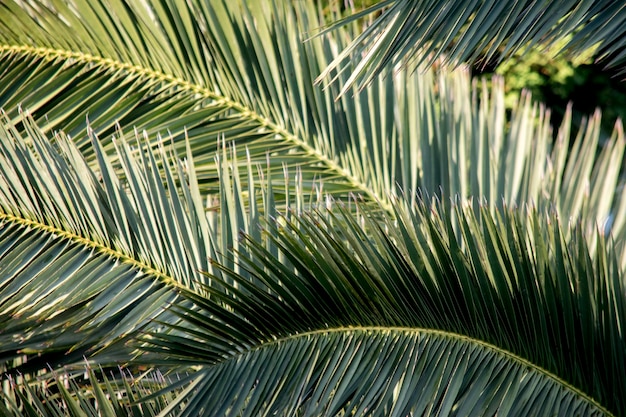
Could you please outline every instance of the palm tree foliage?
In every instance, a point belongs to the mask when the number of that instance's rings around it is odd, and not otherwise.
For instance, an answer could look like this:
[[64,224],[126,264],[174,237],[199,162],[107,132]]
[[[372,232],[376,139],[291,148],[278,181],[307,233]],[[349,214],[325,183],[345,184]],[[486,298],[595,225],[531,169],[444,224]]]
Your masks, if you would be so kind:
[[338,25],[347,24],[365,15],[385,9],[380,17],[334,59],[320,77],[339,67],[354,54],[361,54],[362,58],[345,84],[343,93],[357,81],[361,86],[391,63],[407,66],[426,60],[432,61],[438,56],[445,53],[445,59],[454,63],[499,60],[510,56],[520,49],[539,44],[548,47],[565,40],[564,50],[574,56],[590,48],[596,48],[598,59],[606,61],[607,65],[621,68],[626,61],[625,42],[626,5],[621,2],[611,0],[517,1],[512,3],[485,1],[443,1],[435,3],[419,2],[408,0],[382,0],[360,13],[356,13],[329,26],[326,30],[330,30]]
[[[310,4],[184,1],[2,1],[0,17],[0,103],[4,111],[0,132],[0,310],[3,398],[0,408],[5,415],[440,415],[624,414],[625,410],[624,286],[626,198],[618,189],[625,139],[619,121],[611,138],[601,137],[598,111],[577,132],[570,132],[570,116],[553,132],[548,111],[525,95],[510,116],[504,109],[502,83],[471,80],[467,70],[440,64],[414,72],[382,65],[387,61],[345,59],[360,28],[355,23],[306,39],[326,22]],[[524,21],[540,15],[530,5],[524,19],[505,21],[507,29],[494,43],[515,49],[529,40],[579,28],[577,46],[601,41],[609,55],[623,42],[619,31],[601,32],[622,16],[623,7],[580,4],[579,9],[551,9],[528,35]],[[463,31],[457,40],[453,30],[418,33],[395,27],[411,39],[429,40],[437,52],[453,38],[466,46],[448,53],[449,60],[464,60],[483,48],[484,37],[458,19]],[[456,2],[453,9],[440,2],[447,16],[480,16],[498,2]],[[368,67],[383,70],[360,92],[350,85]],[[377,48],[395,56],[407,53],[381,36]],[[385,16],[421,2],[395,2]],[[485,31],[494,29],[498,14],[489,16]],[[322,89],[314,79],[329,67]]]

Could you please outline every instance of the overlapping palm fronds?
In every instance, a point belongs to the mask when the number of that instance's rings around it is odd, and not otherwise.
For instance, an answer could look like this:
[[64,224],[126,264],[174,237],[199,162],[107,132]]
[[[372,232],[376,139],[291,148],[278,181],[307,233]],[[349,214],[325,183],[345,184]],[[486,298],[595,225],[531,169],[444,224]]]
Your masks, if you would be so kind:
[[47,376],[45,384],[39,382],[15,383],[13,392],[14,398],[5,395],[0,405],[0,411],[6,416],[17,416],[38,417],[42,415],[58,417],[69,415],[76,416],[128,416],[155,417],[166,408],[174,396],[161,396],[151,401],[142,401],[141,405],[137,401],[175,382],[164,377],[156,372],[147,372],[135,378],[126,371],[113,372],[108,376],[104,373],[95,371],[87,365],[84,372],[74,374],[56,373]]
[[[530,45],[541,45],[547,48],[569,37],[563,49],[572,56],[592,48],[596,48],[597,57],[609,66],[618,67],[624,73],[626,38],[626,6],[622,2],[609,0],[519,1],[508,3],[495,0],[473,0],[430,2],[407,0],[383,0],[371,7],[337,22],[325,30],[330,30],[374,12],[381,13],[352,43],[339,54],[321,75],[319,79],[327,78],[335,70],[352,72],[343,86],[342,94],[346,93],[355,83],[362,87],[371,82],[376,75],[391,65],[410,66],[413,70],[423,62],[433,63],[440,55],[453,64],[482,61],[486,63],[512,56],[517,51]],[[357,56],[359,65],[352,65]]]
[[[265,165],[270,148],[272,177],[282,178],[283,166],[300,171],[307,191],[323,182],[324,192],[343,199],[352,191],[384,203],[397,184],[408,195],[421,187],[435,193],[442,186],[445,194],[484,197],[494,204],[506,190],[508,202],[538,201],[542,194],[553,200],[562,189],[541,189],[546,183],[538,177],[550,175],[543,153],[549,153],[552,144],[547,115],[532,109],[532,102],[521,102],[510,131],[499,83],[472,104],[468,74],[461,70],[440,76],[426,70],[419,76],[386,77],[376,81],[368,91],[334,101],[340,89],[334,84],[323,89],[314,87],[313,79],[330,63],[353,34],[347,27],[336,34],[307,41],[303,33],[322,24],[312,8],[300,5],[294,8],[280,4],[252,9],[213,2],[210,6],[184,2],[176,7],[158,2],[146,9],[140,4],[108,1],[99,6],[93,2],[80,2],[71,7],[61,1],[52,11],[45,7],[24,10],[7,2],[9,12],[0,15],[0,48],[3,58],[0,103],[16,123],[21,118],[17,106],[25,107],[45,131],[61,129],[75,139],[88,161],[95,162],[87,137],[87,123],[98,135],[105,150],[112,151],[110,139],[118,124],[124,133],[146,130],[151,141],[170,136],[178,155],[186,153],[185,136],[193,153],[201,192],[218,192],[215,159],[218,137],[237,143],[238,160]],[[486,176],[493,181],[519,181],[526,163],[531,189],[515,196],[522,184],[487,186]],[[564,146],[571,140],[567,122],[558,143]],[[590,142],[599,142],[594,120],[590,127]],[[515,163],[500,163],[501,152],[517,158]],[[530,143],[536,143],[541,152],[531,156]],[[92,7],[105,11],[94,21]],[[479,173],[481,177],[468,184],[466,179]],[[57,14],[74,16],[73,20],[57,18]],[[343,83],[348,75],[339,75]]]
[[618,265],[612,261],[612,248],[604,246],[601,257],[592,261],[580,229],[574,231],[575,238],[567,243],[555,215],[507,209],[495,217],[487,208],[454,207],[455,218],[460,222],[461,236],[457,241],[449,211],[440,205],[420,202],[409,212],[402,209],[382,223],[366,216],[359,219],[343,209],[300,216],[289,215],[267,225],[266,236],[281,250],[278,258],[253,239],[245,238],[242,273],[225,270],[239,286],[219,285],[206,289],[214,296],[210,299],[187,293],[199,309],[172,307],[183,323],[174,327],[175,333],[150,334],[145,340],[158,355],[205,365],[194,379],[184,415],[195,415],[203,411],[210,415],[285,415],[332,415],[353,412],[357,415],[388,415],[437,414],[490,415],[497,412],[507,415],[602,415],[607,409],[618,410],[625,355],[621,317],[626,310],[622,299],[611,295],[624,293]]
[[[569,113],[560,127],[552,129],[548,111],[525,95],[510,116],[504,108],[502,81],[496,78],[489,89],[465,70],[440,66],[411,74],[388,67],[361,92],[348,86],[350,73],[329,70],[340,82],[315,87],[314,80],[356,36],[355,27],[343,27],[305,42],[307,35],[325,23],[311,4],[112,0],[6,1],[0,3],[0,105],[5,109],[0,136],[0,342],[3,366],[1,411],[9,415],[347,415],[622,414],[626,409],[622,371],[625,366],[623,282],[626,197],[619,190],[625,136],[618,122],[611,138],[601,138],[598,112],[577,132],[570,132]],[[111,379],[109,371],[120,366],[134,375],[154,366],[163,379]],[[582,29],[600,27],[609,10],[590,8],[595,23]],[[523,45],[523,32],[503,34],[512,47]],[[534,35],[554,29],[542,19]],[[466,38],[478,50],[480,38]],[[358,60],[348,69],[360,71]]]
[[[474,205],[453,209],[461,235],[455,234],[449,207],[420,202],[412,212],[399,207],[385,220],[368,216],[368,206],[363,206],[357,219],[348,209],[299,216],[295,210],[265,224],[263,235],[238,242],[239,256],[226,263],[217,259],[211,281],[195,289],[176,284],[148,268],[142,272],[138,262],[177,265],[171,250],[159,257],[142,260],[141,253],[117,256],[94,236],[71,236],[72,225],[57,211],[49,220],[33,216],[32,225],[58,222],[55,240],[74,240],[75,249],[58,258],[74,258],[75,274],[69,276],[58,266],[58,285],[46,292],[41,287],[54,286],[47,271],[58,263],[46,264],[43,255],[34,258],[42,270],[28,269],[5,280],[6,290],[35,275],[15,296],[16,301],[31,288],[54,312],[24,305],[27,312],[40,311],[39,320],[26,330],[33,340],[45,338],[47,346],[27,345],[28,337],[16,343],[16,354],[43,353],[47,361],[70,365],[80,360],[60,353],[68,349],[88,354],[107,340],[128,342],[91,358],[102,365],[121,361],[158,364],[164,371],[188,369],[191,375],[173,386],[186,389],[177,393],[164,412],[179,410],[192,416],[202,411],[214,416],[223,407],[248,415],[298,409],[304,415],[332,414],[341,410],[374,408],[385,414],[395,409],[401,415],[432,406],[431,412],[461,409],[480,414],[491,408],[516,414],[554,412],[593,414],[619,409],[620,375],[625,355],[620,318],[624,315],[622,279],[613,249],[600,237],[595,259],[590,256],[582,229],[575,230],[569,245],[555,216],[505,209],[503,218],[484,207],[474,215]],[[164,281],[162,301],[160,291],[149,291],[150,297],[137,299],[135,290],[110,291],[116,279],[132,285],[127,274],[104,274],[105,289],[92,295],[85,286],[70,287],[77,276],[99,286],[76,256],[97,256],[99,251],[130,264],[148,282]],[[175,209],[176,196],[157,193],[159,173],[150,150],[137,154],[120,145],[119,158],[135,169],[128,185],[149,183],[153,198],[144,195],[145,202],[159,201],[162,208],[139,225],[152,225],[184,213]],[[75,171],[90,172],[71,143],[60,139],[64,153],[57,153],[34,126],[29,127],[36,151],[28,151],[28,145],[17,133],[4,143],[10,150],[16,143],[24,156],[11,161],[58,160],[58,178],[70,178]],[[76,320],[88,312],[99,318],[84,322],[55,323],[55,314],[71,308],[81,295],[88,302],[68,317]],[[19,163],[14,169],[31,179],[36,173],[52,182],[42,165]],[[90,186],[108,195],[107,185],[115,179],[111,169],[101,171],[102,181]],[[225,207],[236,207],[242,191],[231,193],[225,187],[222,196]],[[59,198],[52,204],[40,204],[41,211],[63,208],[70,199]],[[104,317],[116,323],[122,313],[129,328],[121,335]],[[163,248],[174,238],[157,225]],[[24,227],[18,216],[5,219],[5,226]],[[539,398],[519,409],[521,398],[528,395]],[[22,248],[40,247],[38,239],[22,242]],[[401,373],[408,368],[421,370],[410,379]],[[150,312],[157,320],[146,323],[139,320]],[[394,384],[375,385],[375,375]],[[117,225],[108,224],[108,234],[116,236]],[[135,303],[118,301],[119,296],[132,296]],[[417,395],[414,390],[425,385],[427,396]],[[235,177],[230,189],[241,189],[241,182]],[[435,360],[451,354],[456,358],[454,362]],[[492,382],[498,375],[508,375],[499,385]],[[30,181],[55,190],[50,182]],[[13,263],[14,256],[2,257],[2,262]],[[388,352],[386,361],[373,352]],[[376,389],[360,382],[371,379]],[[14,323],[29,323],[13,315]],[[81,340],[66,340],[68,332]],[[83,209],[76,217],[88,220]],[[128,236],[142,242],[132,230]],[[132,352],[145,352],[134,360]],[[132,220],[132,209],[123,214]],[[26,332],[16,329],[13,338]],[[60,184],[79,184],[68,179]],[[41,191],[29,195],[49,196]],[[192,246],[180,250],[188,255]],[[80,195],[76,190],[63,196]],[[272,200],[265,189],[264,200]],[[181,234],[174,242],[185,242]]]
[[[93,149],[100,165],[97,171],[89,168],[73,142],[60,133],[52,146],[50,139],[28,119],[24,120],[27,135],[23,136],[5,117],[0,135],[2,175],[0,179],[2,236],[2,284],[0,294],[3,328],[2,358],[19,360],[24,355],[36,355],[20,369],[71,363],[138,330],[162,311],[165,305],[175,300],[175,287],[193,288],[196,282],[204,282],[200,270],[210,270],[208,260],[214,248],[208,222],[198,195],[178,193],[187,183],[183,165],[173,166],[167,158],[153,154],[141,155],[126,142],[118,142],[118,153],[128,181],[121,183],[93,135]],[[161,168],[168,174],[164,179],[160,175]]]

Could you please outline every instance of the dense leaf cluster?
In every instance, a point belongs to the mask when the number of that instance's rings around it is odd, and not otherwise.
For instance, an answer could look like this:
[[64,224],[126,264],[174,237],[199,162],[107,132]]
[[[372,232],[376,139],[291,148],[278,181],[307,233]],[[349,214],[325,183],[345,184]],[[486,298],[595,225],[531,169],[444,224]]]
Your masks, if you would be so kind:
[[[520,14],[504,10],[499,1],[434,2],[384,1],[374,6],[382,16],[359,37],[358,15],[307,38],[326,23],[317,9],[305,2],[250,2],[102,0],[19,1],[0,3],[0,231],[0,413],[4,415],[373,416],[450,415],[620,415],[626,412],[625,280],[626,202],[620,179],[625,137],[619,122],[608,141],[602,136],[599,111],[574,130],[569,109],[557,129],[552,127],[548,111],[525,94],[509,113],[502,79],[472,80],[466,67],[451,68],[439,58],[458,62],[505,44],[506,54],[529,40],[554,41],[560,33],[577,30],[573,49],[597,42],[614,65],[622,65],[624,8],[612,2],[571,2],[571,7],[546,7],[540,2],[517,2]],[[408,73],[403,64],[414,58],[435,65]],[[463,48],[443,51],[451,38],[459,36]],[[440,27],[413,24],[417,22],[448,22]],[[360,91],[351,85],[358,78],[366,81]]]

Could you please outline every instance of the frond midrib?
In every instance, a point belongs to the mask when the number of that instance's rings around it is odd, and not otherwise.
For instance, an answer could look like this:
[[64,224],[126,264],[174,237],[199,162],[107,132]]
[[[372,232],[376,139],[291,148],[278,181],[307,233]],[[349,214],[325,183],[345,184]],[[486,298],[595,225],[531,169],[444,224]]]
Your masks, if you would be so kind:
[[183,288],[188,291],[190,290],[182,284],[174,277],[145,262],[139,260],[115,248],[108,246],[89,238],[61,228],[34,220],[0,211],[0,222],[8,222],[27,227],[60,237],[61,239],[81,245],[105,256],[111,257],[136,269],[164,283],[177,288]]
[[246,118],[255,122],[300,148],[309,156],[317,160],[339,176],[344,178],[350,186],[367,197],[368,201],[377,202],[389,213],[393,211],[392,206],[386,202],[385,196],[377,196],[370,186],[349,172],[336,161],[288,130],[252,109],[226,96],[218,94],[209,88],[190,82],[179,77],[152,69],[90,54],[66,50],[43,47],[37,47],[26,45],[14,45],[2,44],[0,48],[0,53],[15,53],[27,56],[36,56],[51,60],[59,58],[66,59],[71,59],[88,64],[94,64],[116,70],[127,71],[128,73],[146,77],[201,96],[205,99],[214,100],[213,104],[233,110],[239,114],[241,118]]
[[241,356],[295,340],[311,337],[321,336],[329,334],[344,333],[384,333],[424,334],[456,340],[476,345],[492,351],[498,355],[503,356],[552,380],[558,384],[591,404],[608,416],[613,416],[613,414],[593,398],[575,386],[564,380],[555,374],[523,357],[490,343],[461,334],[441,330],[415,327],[358,326],[345,327],[322,329],[299,333],[282,337],[260,344],[253,346],[249,349],[240,352],[216,364],[218,365],[227,361],[235,360]]

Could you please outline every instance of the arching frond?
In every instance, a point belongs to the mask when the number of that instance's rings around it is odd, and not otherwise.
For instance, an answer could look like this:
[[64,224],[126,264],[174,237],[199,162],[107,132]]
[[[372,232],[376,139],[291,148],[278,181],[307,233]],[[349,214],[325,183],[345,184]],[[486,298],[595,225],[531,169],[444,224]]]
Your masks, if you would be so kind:
[[163,311],[176,298],[175,287],[194,288],[196,282],[205,282],[201,272],[210,270],[209,259],[220,245],[211,241],[211,232],[200,196],[189,187],[187,174],[193,179],[193,165],[174,165],[167,156],[146,152],[141,140],[136,148],[123,141],[117,143],[118,156],[127,179],[120,181],[112,169],[108,158],[92,135],[94,150],[100,167],[97,172],[90,169],[74,144],[62,134],[56,135],[55,144],[28,118],[24,119],[25,136],[4,117],[0,130],[0,238],[2,249],[0,259],[0,320],[2,324],[2,361],[28,359],[21,368],[45,367],[79,360],[85,355],[137,331]]
[[[347,329],[308,334],[274,342],[213,367],[200,371],[192,386],[195,393],[180,415],[188,416],[209,415],[244,416],[301,416],[370,415],[374,416],[449,415],[480,416],[498,414],[515,416],[560,414],[565,415],[598,416],[606,414],[595,403],[565,383],[501,351],[470,340],[427,331],[377,328]],[[166,411],[177,408],[174,401]]]
[[[88,162],[96,164],[86,130],[88,117],[106,152],[115,154],[110,138],[117,125],[126,132],[145,129],[153,147],[173,145],[180,157],[191,148],[201,193],[218,193],[219,185],[215,156],[220,154],[218,137],[235,143],[242,178],[248,177],[247,161],[261,165],[266,181],[284,184],[284,167],[297,174],[305,192],[327,193],[340,200],[355,192],[391,211],[389,197],[398,191],[413,196],[419,188],[467,198],[486,198],[489,203],[556,205],[563,218],[583,216],[591,231],[599,224],[610,224],[616,236],[621,235],[624,199],[604,190],[615,189],[623,152],[623,132],[619,124],[601,159],[594,150],[602,142],[595,114],[579,138],[581,152],[569,159],[567,149],[578,133],[572,132],[567,117],[557,135],[551,132],[549,114],[535,107],[527,95],[508,117],[504,104],[502,83],[497,79],[491,91],[481,86],[470,87],[471,80],[465,69],[451,72],[444,68],[440,76],[429,70],[408,76],[405,72],[375,80],[367,91],[333,100],[339,91],[336,85],[316,88],[312,79],[354,35],[350,27],[304,42],[303,34],[322,23],[310,6],[275,3],[248,10],[243,4],[229,6],[189,2],[147,5],[139,3],[78,1],[73,7],[61,2],[52,9],[44,5],[30,9],[7,3],[10,12],[0,16],[7,30],[0,32],[3,71],[1,103],[15,122],[22,120],[17,105],[26,107],[44,130],[61,128],[75,139]],[[92,19],[94,9],[106,10],[100,19]]]
[[[217,187],[213,157],[217,149],[217,138],[223,135],[229,141],[236,141],[240,160],[246,160],[245,150],[255,163],[265,163],[268,152],[272,152],[272,174],[281,178],[283,165],[302,168],[303,180],[310,190],[322,178],[327,191],[339,197],[355,191],[375,198],[366,179],[340,163],[334,148],[345,144],[331,142],[330,137],[340,136],[346,142],[345,112],[359,123],[370,115],[368,111],[355,110],[354,105],[341,106],[332,104],[335,92],[313,88],[313,76],[331,60],[337,48],[330,42],[303,43],[304,26],[320,24],[313,9],[303,6],[295,10],[284,3],[253,17],[243,4],[231,6],[201,2],[155,3],[111,1],[80,1],[75,4],[55,3],[54,7],[33,2],[33,7],[7,3],[8,11],[0,16],[0,46],[6,75],[21,74],[17,89],[13,79],[6,77],[0,87],[8,93],[0,98],[0,105],[8,110],[19,104],[28,109],[44,129],[61,127],[80,142],[85,134],[85,120],[89,117],[91,126],[106,143],[117,123],[126,131],[137,129],[172,137],[179,154],[184,153],[184,138],[188,136],[200,180],[205,190],[214,191]],[[93,20],[93,12],[102,11],[102,17]],[[32,93],[36,88],[46,94]]]
[[[596,260],[592,260],[580,228],[568,244],[555,216],[507,209],[495,216],[486,209],[456,208],[457,232],[446,207],[421,202],[411,212],[398,208],[395,218],[381,223],[364,212],[360,221],[344,210],[307,216],[282,218],[267,225],[267,237],[281,250],[278,258],[254,240],[246,239],[240,275],[224,269],[239,286],[215,284],[210,290],[211,299],[192,293],[184,294],[196,307],[171,307],[181,320],[170,332],[146,335],[144,348],[171,359],[203,367],[183,398],[191,398],[185,416],[205,411],[209,416],[233,409],[234,415],[294,414],[325,415],[370,410],[385,416],[393,410],[405,416],[412,410],[428,410],[448,415],[461,409],[481,415],[508,410],[514,415],[563,413],[602,414],[608,409],[620,415],[625,406],[619,398],[625,387],[619,382],[626,359],[623,322],[626,306],[620,296],[624,287],[610,247],[603,246]],[[533,398],[521,408],[521,397]]]

